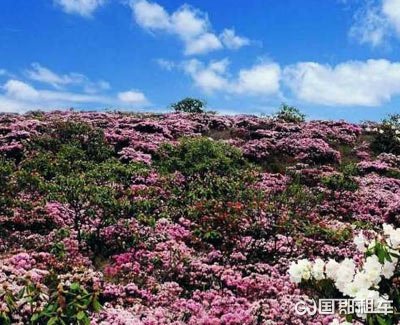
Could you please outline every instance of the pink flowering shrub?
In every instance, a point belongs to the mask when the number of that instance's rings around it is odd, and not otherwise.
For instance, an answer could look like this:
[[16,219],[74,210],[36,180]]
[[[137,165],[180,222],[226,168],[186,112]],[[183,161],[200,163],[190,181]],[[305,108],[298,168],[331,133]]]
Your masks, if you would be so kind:
[[395,150],[376,149],[376,132],[373,125],[359,125],[338,121],[307,121],[289,116],[269,118],[242,115],[230,116],[202,113],[137,114],[57,111],[48,113],[6,114],[0,115],[0,324],[42,324],[49,323],[120,325],[209,324],[337,324],[336,315],[298,315],[293,308],[296,302],[315,296],[317,290],[290,282],[288,268],[299,260],[361,259],[363,254],[355,254],[354,237],[362,231],[365,237],[371,236],[385,223],[400,226],[400,159]]

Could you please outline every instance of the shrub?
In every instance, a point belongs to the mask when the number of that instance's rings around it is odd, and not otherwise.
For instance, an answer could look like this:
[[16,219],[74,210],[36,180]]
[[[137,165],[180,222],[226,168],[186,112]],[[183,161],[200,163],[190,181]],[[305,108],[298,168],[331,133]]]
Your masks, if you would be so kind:
[[381,124],[374,130],[377,133],[371,143],[372,150],[378,154],[383,152],[388,153],[392,153],[398,155],[400,154],[400,114],[394,114],[383,120]]
[[6,309],[0,313],[0,323],[5,325],[19,323],[17,319],[13,317],[19,307],[29,311],[31,315],[29,324],[70,324],[85,325],[90,324],[89,312],[99,312],[102,307],[98,300],[99,291],[89,291],[77,282],[73,282],[67,285],[60,282],[52,284],[50,293],[43,291],[43,286],[36,284],[30,280],[24,279],[25,284],[16,296],[12,291],[7,288],[0,288],[0,299],[4,302]]
[[[28,147],[31,150],[59,152],[61,146],[75,147],[84,151],[84,155],[90,160],[98,162],[104,161],[113,155],[111,148],[106,142],[104,133],[101,129],[93,127],[86,123],[80,122],[67,121],[65,122],[57,122],[48,126],[42,136],[34,137]],[[68,151],[72,150],[65,148],[65,154],[68,155]]]
[[13,187],[11,181],[10,181],[14,168],[13,164],[9,161],[5,160],[0,157],[0,214],[5,212],[11,207],[13,195],[12,196]]
[[304,122],[305,118],[305,115],[300,112],[300,110],[293,106],[290,106],[284,103],[283,103],[280,108],[278,112],[275,114],[276,118],[277,118],[286,122],[295,123],[297,123]]
[[398,259],[399,255],[399,239],[400,229],[396,229],[387,224],[383,224],[383,233],[373,238],[365,237],[361,231],[354,239],[354,243],[359,253],[363,254],[363,258],[358,257],[354,259],[346,258],[339,263],[333,259],[326,262],[319,258],[312,261],[302,259],[291,263],[288,272],[293,283],[301,283],[305,286],[314,289],[323,297],[339,298],[348,297],[358,300],[368,300],[373,301],[374,306],[383,306],[379,303],[392,302],[393,313],[367,313],[363,314],[357,313],[345,315],[347,321],[358,321],[367,324],[397,324],[399,320],[398,312],[400,303],[399,292],[397,288],[399,265]]
[[203,113],[206,105],[205,101],[199,100],[200,99],[190,98],[189,97],[171,105],[171,108],[177,112],[194,113]]
[[254,176],[249,170],[245,170],[240,173],[222,176],[212,173],[200,176],[193,176],[182,186],[172,184],[170,189],[171,195],[169,199],[166,214],[170,218],[178,220],[183,215],[188,219],[193,221],[193,231],[195,236],[209,243],[216,245],[220,245],[224,243],[225,248],[231,244],[231,240],[237,237],[243,229],[241,229],[241,225],[251,221],[257,213],[257,207],[263,203],[265,199],[265,194],[251,186],[255,181]]
[[156,163],[162,172],[173,172],[178,171],[187,176],[196,174],[215,173],[219,175],[228,175],[248,164],[244,158],[240,150],[222,142],[216,141],[206,138],[200,138],[183,138],[177,146],[166,144],[161,147],[156,158]]
[[343,174],[337,174],[330,176],[325,177],[322,179],[322,183],[330,190],[334,193],[342,193],[348,191],[353,192],[357,190],[358,189],[358,185],[353,179],[351,176],[345,173],[341,173]]

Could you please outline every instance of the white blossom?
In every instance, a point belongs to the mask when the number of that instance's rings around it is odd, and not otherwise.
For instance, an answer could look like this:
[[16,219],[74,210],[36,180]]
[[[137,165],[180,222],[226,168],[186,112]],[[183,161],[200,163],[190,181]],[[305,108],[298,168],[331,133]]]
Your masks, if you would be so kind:
[[379,261],[377,255],[368,256],[363,266],[364,271],[367,277],[373,284],[377,284],[379,283],[381,278],[380,278],[382,270],[382,265]]
[[383,224],[383,231],[385,236],[388,237],[391,248],[395,249],[399,249],[400,247],[400,228],[394,229],[393,226],[387,224]]
[[355,237],[353,241],[356,246],[357,250],[364,253],[366,250],[366,245],[368,245],[368,243],[366,239],[363,235],[362,232]]
[[312,274],[313,278],[317,280],[321,280],[325,278],[324,273],[324,268],[325,264],[323,260],[319,258],[317,258],[314,262],[313,266],[312,267]]
[[334,280],[338,279],[337,278],[337,272],[340,264],[333,259],[329,259],[329,260],[326,265],[325,270],[327,278]]
[[390,279],[393,276],[397,262],[397,259],[393,258],[392,257],[393,261],[392,262],[388,261],[385,261],[382,268],[382,274],[386,279]]
[[306,259],[302,259],[296,262],[292,262],[289,269],[290,280],[295,283],[299,283],[303,280],[301,279],[308,280],[311,278],[311,274],[312,266],[311,262]]

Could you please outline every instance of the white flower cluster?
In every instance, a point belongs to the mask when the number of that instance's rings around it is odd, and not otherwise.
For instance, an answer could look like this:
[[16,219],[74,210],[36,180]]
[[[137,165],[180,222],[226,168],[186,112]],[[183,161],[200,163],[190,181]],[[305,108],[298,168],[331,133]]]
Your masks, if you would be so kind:
[[[318,281],[324,279],[328,279],[332,280],[339,291],[346,296],[359,300],[372,300],[377,303],[387,299],[379,294],[379,284],[383,278],[390,279],[393,275],[399,259],[391,254],[397,255],[400,248],[400,228],[394,229],[391,225],[383,224],[383,230],[384,238],[386,241],[386,248],[391,255],[391,261],[385,259],[383,263],[380,262],[378,256],[374,254],[366,257],[361,267],[358,268],[352,259],[346,258],[339,263],[333,259],[329,259],[326,263],[318,257],[314,262],[304,259],[292,263],[289,268],[289,272],[290,280],[295,283],[299,283],[304,280],[309,280],[313,279]],[[371,252],[378,243],[376,239],[369,242],[361,233],[354,238],[354,243],[359,251],[364,253],[368,251]]]
[[383,224],[383,232],[388,241],[389,244],[392,249],[397,250],[400,248],[400,228],[394,229],[393,226],[387,224]]
[[296,262],[292,262],[292,263],[289,269],[290,280],[295,283],[299,283],[303,280],[309,280],[313,278],[317,280],[321,280],[325,278],[324,271],[325,262],[322,259],[318,258],[313,263],[306,259],[302,259]]

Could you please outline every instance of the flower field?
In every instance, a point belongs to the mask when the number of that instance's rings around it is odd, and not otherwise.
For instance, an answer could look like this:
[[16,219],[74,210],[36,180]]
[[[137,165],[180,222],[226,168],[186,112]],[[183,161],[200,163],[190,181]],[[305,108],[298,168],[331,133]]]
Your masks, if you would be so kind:
[[[377,300],[390,298],[395,308],[400,307],[397,251],[400,246],[400,129],[395,117],[376,123],[351,124],[343,121],[291,121],[279,117],[227,116],[203,113],[140,114],[58,111],[49,113],[0,114],[0,324],[177,324],[229,325],[276,324],[339,324],[345,321],[344,315],[299,315],[293,309],[297,302],[311,298],[369,297]],[[348,315],[348,323],[397,324],[397,317]]]

